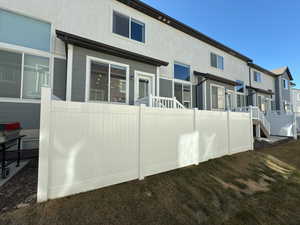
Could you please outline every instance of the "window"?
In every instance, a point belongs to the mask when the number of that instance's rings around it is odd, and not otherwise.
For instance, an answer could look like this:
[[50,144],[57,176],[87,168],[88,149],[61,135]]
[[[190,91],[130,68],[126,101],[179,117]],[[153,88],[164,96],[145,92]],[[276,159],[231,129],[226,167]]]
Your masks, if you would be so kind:
[[254,71],[254,81],[261,83],[262,81],[261,77],[261,73]]
[[289,81],[285,79],[282,79],[283,88],[286,89],[290,88],[289,87]]
[[183,64],[179,63],[175,62],[177,63],[174,63],[174,78],[179,80],[190,81],[190,66]]
[[235,106],[235,97],[234,92],[230,91],[228,91],[227,94],[227,99],[226,108],[229,110],[234,110]]
[[237,106],[238,108],[243,107],[247,106],[246,105],[246,96],[243,94],[241,94],[237,93],[236,97],[237,95]]
[[50,83],[49,80],[49,59],[45,57],[36,56],[23,53],[16,53],[0,50],[0,97],[8,98],[29,99],[40,99],[41,95],[41,87],[48,87]]
[[243,93],[244,93],[245,89],[244,82],[239,80],[235,81],[238,83],[236,87],[236,92]]
[[187,108],[191,108],[192,107],[191,100],[191,86],[190,84],[186,84],[180,83],[175,82],[174,87],[174,93],[177,100]]
[[221,70],[224,70],[224,59],[223,57],[213,53],[211,53],[211,66],[217,68]]
[[113,14],[113,33],[120,35],[127,38],[131,38],[133,40],[140,42],[145,43],[145,24],[137,20],[130,17],[114,11]]
[[41,21],[24,16],[20,15],[4,10],[0,9],[0,42],[16,45],[48,52],[50,52],[51,24]]
[[89,77],[87,80],[88,84],[87,93],[87,100],[92,101],[103,102],[124,103],[128,103],[128,99],[127,94],[128,94],[127,85],[128,80],[127,76],[128,72],[128,67],[121,65],[100,60],[87,59],[90,60],[90,72]]
[[211,88],[211,108],[214,110],[225,110],[225,88],[212,85]]

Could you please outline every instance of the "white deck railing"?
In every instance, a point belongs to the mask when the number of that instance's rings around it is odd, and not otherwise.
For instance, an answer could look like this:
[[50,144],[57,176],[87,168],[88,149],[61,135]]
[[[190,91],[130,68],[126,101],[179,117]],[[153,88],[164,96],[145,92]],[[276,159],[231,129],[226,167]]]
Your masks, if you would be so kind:
[[140,99],[136,101],[136,105],[139,105],[144,104],[150,107],[161,108],[170,108],[181,109],[185,109],[185,107],[174,97],[175,98],[162,97],[150,95],[151,96]]
[[258,107],[252,106],[247,106],[245,107],[241,107],[236,109],[236,111],[243,112],[247,112],[251,113],[253,119],[261,121],[261,122],[263,125],[267,130],[270,135],[271,131],[271,127],[270,123],[264,113]]

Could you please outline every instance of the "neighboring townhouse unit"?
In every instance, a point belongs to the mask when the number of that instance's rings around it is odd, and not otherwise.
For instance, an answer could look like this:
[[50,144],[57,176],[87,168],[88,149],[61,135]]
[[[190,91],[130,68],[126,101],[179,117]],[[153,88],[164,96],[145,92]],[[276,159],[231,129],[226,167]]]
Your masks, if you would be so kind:
[[1,0],[0,8],[0,121],[20,121],[29,135],[34,136],[39,128],[40,92],[42,86],[52,87],[54,98],[70,101],[89,102],[102,102],[134,105],[144,103],[161,107],[196,108],[207,110],[232,110],[250,105],[258,106],[263,112],[271,109],[286,110],[291,102],[289,96],[291,75],[288,68],[271,72],[253,63],[253,60],[189,27],[138,0],[103,0],[99,1],[69,0],[59,0],[43,1],[43,7],[38,7],[42,1],[34,0],[21,1],[17,0]]

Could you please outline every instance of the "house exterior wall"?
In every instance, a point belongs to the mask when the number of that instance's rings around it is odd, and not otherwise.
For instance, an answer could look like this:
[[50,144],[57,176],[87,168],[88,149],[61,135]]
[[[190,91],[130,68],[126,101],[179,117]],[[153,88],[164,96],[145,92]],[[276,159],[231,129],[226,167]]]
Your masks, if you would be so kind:
[[[173,78],[173,65],[174,61],[178,61],[190,65],[192,70],[207,72],[233,80],[243,80],[247,86],[248,82],[248,68],[247,63],[233,56],[188,35],[146,15],[141,13],[114,0],[103,0],[99,1],[91,0],[53,0],[43,2],[43,7],[35,7],[40,4],[40,0],[29,0],[25,2],[17,0],[2,0],[1,7],[8,9],[51,22],[53,26],[53,33],[52,38],[54,43],[52,52],[58,55],[65,55],[65,48],[62,42],[55,38],[54,29],[57,29],[84,37],[134,52],[138,53],[170,62],[169,67],[162,67],[160,71],[161,76]],[[113,9],[143,22],[146,26],[146,42],[144,44],[121,37],[112,33],[112,15]],[[224,57],[224,71],[210,67],[210,55],[211,51]]]
[[292,92],[292,96],[293,108],[294,106],[293,111],[299,113],[300,113],[300,89],[293,89]]
[[283,86],[283,79],[290,81],[290,80],[290,79],[287,73],[282,74],[284,75],[278,76],[278,77],[275,82],[275,87],[276,105],[276,109],[281,111],[285,110],[285,103],[286,103],[291,106],[292,102],[291,99],[291,95],[292,89],[290,83],[290,82],[289,83],[288,87],[286,90]]
[[[268,90],[272,90],[275,94],[275,82],[276,78],[273,76],[272,76],[260,71],[253,68],[251,68],[251,85],[252,87],[262,89],[267,91]],[[256,82],[254,79],[254,73],[255,71],[260,73],[261,74],[262,82]]]
[[30,103],[18,103],[4,102],[0,102],[0,118],[1,122],[20,122],[23,129],[39,129],[40,119],[40,104]]
[[57,97],[62,100],[66,100],[66,89],[67,71],[67,63],[65,59],[55,58],[54,61],[54,68],[53,75],[54,73],[53,82],[53,95],[55,95]]
[[[73,62],[72,85],[72,101],[85,102],[86,75],[87,76],[86,72],[87,56],[90,56],[102,59],[124,64],[129,65],[129,73],[130,77],[129,82],[129,103],[134,105],[134,75],[135,71],[139,71],[153,74],[156,78],[156,67],[151,65],[139,62],[132,60],[122,58],[115,56],[113,56],[99,52],[78,47],[74,47],[73,58]],[[157,78],[154,82],[156,83]]]

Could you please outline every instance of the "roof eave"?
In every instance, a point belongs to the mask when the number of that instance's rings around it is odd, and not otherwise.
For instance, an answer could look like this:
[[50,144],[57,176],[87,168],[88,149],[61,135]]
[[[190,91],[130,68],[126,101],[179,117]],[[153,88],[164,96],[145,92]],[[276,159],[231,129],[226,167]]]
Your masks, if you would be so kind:
[[173,18],[154,8],[138,0],[116,0],[145,14],[161,22],[185,33],[189,35],[205,42],[234,56],[246,62],[253,62],[253,60],[242,54],[213,39],[183,23]]
[[72,34],[58,30],[56,30],[56,33],[57,37],[66,43],[75,45],[76,46],[102,52],[124,58],[130,59],[148,64],[156,66],[168,66],[169,63],[164,61],[153,58],[136,53],[132,52],[112,46],[85,38]]

